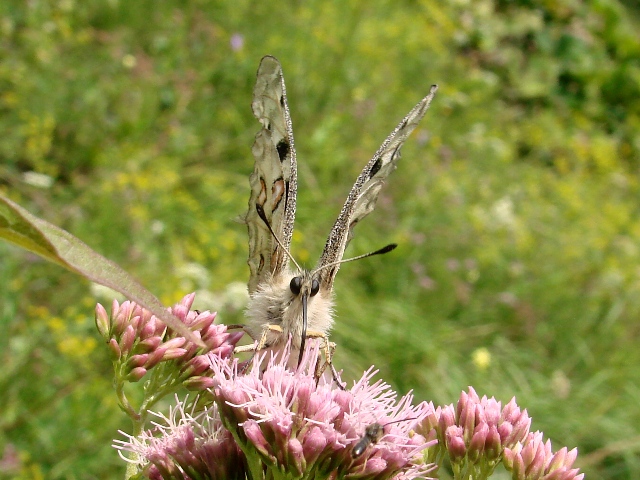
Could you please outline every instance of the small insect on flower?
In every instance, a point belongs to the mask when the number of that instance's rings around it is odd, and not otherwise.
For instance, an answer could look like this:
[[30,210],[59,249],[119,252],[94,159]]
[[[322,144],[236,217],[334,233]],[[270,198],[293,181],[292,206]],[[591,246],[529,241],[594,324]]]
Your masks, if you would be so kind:
[[362,455],[370,445],[378,443],[384,435],[384,428],[389,425],[395,423],[406,421],[416,420],[418,418],[410,418],[406,419],[402,419],[389,422],[383,425],[379,423],[373,423],[367,426],[364,434],[354,446],[351,453],[352,458],[355,459]]

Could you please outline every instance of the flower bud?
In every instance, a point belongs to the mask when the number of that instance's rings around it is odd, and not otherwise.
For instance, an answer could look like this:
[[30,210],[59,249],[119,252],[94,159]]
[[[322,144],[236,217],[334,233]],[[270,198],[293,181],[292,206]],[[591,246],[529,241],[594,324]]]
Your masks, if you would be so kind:
[[220,409],[225,412],[225,416],[229,415],[238,424],[245,422],[249,419],[249,414],[245,410],[231,407],[234,405],[241,405],[249,400],[248,394],[244,391],[231,387],[227,385],[223,386],[215,383],[218,379],[214,378],[214,388],[216,397],[224,400],[224,402],[220,404]]
[[[531,452],[533,455],[528,462],[529,466],[525,469],[527,470],[527,474],[530,478],[537,479],[543,474],[545,466],[545,452],[542,444],[532,446]],[[528,458],[525,458],[523,455],[523,459],[526,465]],[[524,454],[527,448],[525,446],[525,450],[523,450],[523,454]]]
[[383,472],[384,472],[387,467],[387,463],[384,459],[374,456],[370,456],[367,460],[364,468],[360,474],[366,478],[375,478]]
[[161,362],[164,356],[164,351],[161,349],[157,349],[147,354],[147,360],[143,366],[148,369],[152,368],[156,365]]
[[481,423],[483,424],[478,425],[472,437],[469,445],[468,454],[468,458],[471,463],[475,463],[482,454],[483,454],[486,440],[489,432],[489,426],[485,423]]
[[455,411],[453,405],[447,405],[442,408],[439,420],[439,427],[440,431],[444,433],[449,427],[456,425],[455,415]]
[[229,336],[227,342],[233,345],[234,345],[243,337],[245,332],[243,331],[235,331],[233,332],[228,332]]
[[463,461],[466,455],[466,448],[463,436],[463,429],[456,425],[446,428],[445,436],[446,446],[452,463],[458,463]]
[[133,368],[144,366],[149,356],[148,354],[140,354],[138,355],[134,355],[130,357],[129,358],[126,363],[126,367],[134,369]]
[[512,472],[512,476],[513,480],[526,480],[526,468],[522,458],[519,454],[513,458],[512,467],[513,468]]
[[500,436],[501,440],[501,444],[508,447],[513,448],[515,444],[506,441],[511,437],[512,430],[513,432],[513,427],[510,423],[505,421],[501,423],[498,427],[498,432]]
[[520,413],[513,425],[513,430],[508,437],[504,442],[505,445],[512,445],[518,442],[524,441],[528,434],[530,429],[531,421],[526,409]]
[[173,348],[166,350],[163,356],[163,360],[170,360],[179,358],[185,356],[185,355],[187,351],[183,348]]
[[169,340],[163,343],[163,347],[169,349],[182,347],[186,343],[186,339],[183,337],[177,337]]
[[[194,320],[189,326],[190,329],[196,331],[203,331],[207,332],[210,328],[216,316],[216,312],[212,314],[208,312],[202,312],[196,316]],[[215,328],[213,334],[217,333]],[[203,337],[204,340],[204,334]]]
[[417,433],[427,434],[437,426],[438,420],[439,412],[437,413],[432,402],[421,402],[419,406],[422,412],[426,412],[426,414],[419,423],[414,429]]
[[133,369],[126,375],[125,379],[129,381],[134,383],[139,381],[147,372],[146,368],[141,367],[137,367]]
[[[201,354],[203,350],[193,342],[186,342],[183,348],[184,352],[183,356],[186,358],[191,358],[198,355],[200,352]],[[200,338],[199,332],[193,332],[194,336]]]
[[126,326],[122,335],[119,343],[121,351],[126,355],[130,353],[132,347],[136,337],[135,331],[131,325]]
[[201,376],[192,376],[186,380],[182,383],[184,387],[191,391],[200,391],[209,389],[214,387],[214,382],[211,377]]
[[469,402],[466,407],[462,411],[458,423],[463,429],[463,434],[465,442],[468,443],[470,442],[474,432],[475,428],[476,409],[480,406]]
[[138,348],[139,348],[141,352],[145,353],[153,351],[157,349],[162,342],[162,338],[159,336],[153,336],[145,339],[138,344]]
[[113,338],[109,340],[108,345],[111,352],[111,354],[112,358],[118,360],[121,356],[121,351],[120,347],[115,339],[114,340]]
[[504,453],[504,466],[512,472],[512,478],[519,479],[535,480],[542,478],[549,480],[582,480],[585,474],[578,474],[579,470],[571,468],[578,452],[574,449],[569,452],[564,448],[553,454],[550,440],[544,441],[542,432],[529,433],[524,441],[517,443],[513,449],[505,448]]
[[254,420],[250,419],[243,422],[242,427],[245,434],[247,438],[259,452],[266,456],[271,457],[274,455],[271,451],[271,448],[266,440],[258,423]]
[[140,312],[136,312],[139,314],[133,316],[129,321],[129,325],[131,325],[136,333],[137,337],[141,329],[143,324],[141,317]]
[[193,292],[184,296],[179,305],[183,305],[186,309],[188,312],[191,308],[195,299],[196,294],[197,293]]
[[302,443],[305,457],[307,461],[307,465],[311,466],[326,447],[328,441],[325,435],[318,426],[313,426],[305,435]]
[[170,308],[170,309],[174,316],[178,317],[179,319],[184,321],[189,311],[189,308],[182,304],[176,304],[176,305]]
[[155,316],[148,321],[147,322],[146,321],[140,330],[139,339],[144,340],[154,335],[156,331],[155,318]]
[[220,329],[213,325],[205,330],[199,330],[201,333],[201,338],[209,350],[213,350],[219,347],[223,344],[228,341],[229,335],[224,329]]
[[226,358],[232,356],[232,355],[234,351],[234,344],[226,344],[222,346],[215,349],[212,353],[222,358]]
[[294,467],[295,471],[289,471],[289,473],[293,473],[295,477],[301,477],[304,472],[306,465],[302,446],[300,442],[297,438],[293,437],[288,440],[287,445],[287,462],[288,466]]
[[578,450],[575,448],[570,451],[567,451],[567,447],[563,447],[563,448],[555,454],[549,464],[548,469],[551,472],[563,466],[571,466],[574,462],[577,457]]
[[207,357],[203,356],[196,356],[188,362],[188,367],[191,371],[190,375],[201,375],[205,372],[209,371],[210,367],[210,363]]
[[502,451],[501,439],[497,429],[495,425],[491,425],[489,429],[485,443],[484,454],[488,461],[494,461],[498,459]]
[[100,334],[105,340],[109,340],[109,334],[110,320],[108,315],[106,311],[102,305],[98,303],[95,309],[95,318],[96,326]]
[[485,419],[486,423],[490,426],[496,426],[500,423],[501,411],[501,403],[497,401],[493,398],[488,399],[484,405],[484,409]]
[[503,451],[503,460],[502,462],[505,467],[508,471],[513,471],[514,467],[514,460],[517,455],[517,452],[507,447]]
[[461,391],[458,402],[457,401],[456,408],[456,418],[460,418],[460,414],[461,415],[463,410],[467,407],[468,400],[468,396],[467,392],[463,391]]
[[120,306],[117,300],[115,298],[112,302],[111,311],[111,322],[114,329],[117,333],[121,333],[124,328],[124,326],[121,327],[123,328],[119,328],[118,322],[120,310]]

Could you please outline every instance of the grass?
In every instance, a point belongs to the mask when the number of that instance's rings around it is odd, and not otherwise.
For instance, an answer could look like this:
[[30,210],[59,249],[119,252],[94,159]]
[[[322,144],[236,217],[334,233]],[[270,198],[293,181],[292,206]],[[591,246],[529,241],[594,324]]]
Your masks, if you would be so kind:
[[[246,230],[233,220],[246,209],[253,137],[258,128],[250,110],[251,92],[260,56],[273,53],[283,63],[299,159],[299,205],[292,253],[307,266],[314,263],[353,180],[388,133],[435,82],[441,86],[430,112],[403,150],[403,158],[370,218],[359,225],[349,251],[356,255],[395,241],[401,245],[394,253],[343,266],[337,280],[336,362],[351,380],[372,363],[402,392],[414,388],[416,398],[451,404],[467,386],[507,402],[514,394],[555,446],[578,446],[587,478],[637,478],[640,409],[638,336],[640,241],[637,132],[640,121],[640,46],[632,13],[610,0],[591,5],[563,2],[534,8],[525,3],[347,2],[148,2],[51,1],[5,2],[0,7],[0,129],[0,190],[38,215],[60,225],[127,269],[168,304],[197,289],[204,309],[218,309],[222,322],[240,323],[243,311],[224,294],[248,278]],[[86,282],[7,245],[0,245],[0,320],[3,330],[0,446],[15,450],[15,467],[5,478],[112,478],[125,470],[109,443],[126,426],[110,389],[109,360],[91,321],[96,297]],[[54,181],[50,187],[35,186],[26,172],[42,173]],[[242,38],[242,48],[231,48],[231,38]]]

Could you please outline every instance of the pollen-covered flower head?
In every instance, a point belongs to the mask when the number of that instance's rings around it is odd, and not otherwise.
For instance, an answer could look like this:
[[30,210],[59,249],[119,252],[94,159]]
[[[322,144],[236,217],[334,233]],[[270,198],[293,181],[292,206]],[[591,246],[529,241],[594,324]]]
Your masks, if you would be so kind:
[[[423,463],[420,452],[434,443],[413,432],[412,427],[433,411],[430,404],[423,403],[413,406],[410,393],[397,400],[397,394],[385,383],[379,380],[372,383],[372,378],[376,372],[371,368],[350,390],[342,390],[333,382],[323,379],[317,382],[314,374],[318,360],[318,347],[310,341],[300,365],[295,371],[287,367],[290,352],[288,347],[278,356],[271,355],[266,363],[263,355],[256,355],[250,372],[245,375],[238,375],[237,363],[220,358],[212,358],[213,380],[213,392],[225,426],[232,432],[246,456],[249,464],[256,462],[278,471],[285,471],[304,478],[342,478],[352,475],[362,478],[384,479],[406,474],[412,478],[426,476],[433,466]],[[353,449],[367,433],[367,427],[375,423],[382,427],[382,433],[366,445],[359,455],[353,455]]]

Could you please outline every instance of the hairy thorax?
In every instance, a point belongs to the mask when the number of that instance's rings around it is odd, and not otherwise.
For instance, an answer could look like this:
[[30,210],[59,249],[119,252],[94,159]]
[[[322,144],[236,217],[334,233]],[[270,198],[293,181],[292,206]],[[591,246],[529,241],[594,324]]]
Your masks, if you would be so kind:
[[[275,276],[260,284],[257,290],[251,295],[247,309],[247,323],[245,329],[253,339],[259,340],[268,325],[279,326],[283,332],[269,331],[267,339],[267,346],[274,346],[286,342],[290,334],[292,337],[293,347],[299,349],[301,342],[303,319],[302,295],[296,295],[291,291],[290,284],[292,278],[299,274],[287,270],[279,275]],[[316,296],[308,298],[307,309],[308,324],[307,329],[308,336],[314,332],[320,332],[327,336],[333,322],[333,300],[331,291],[325,291],[321,289]]]

